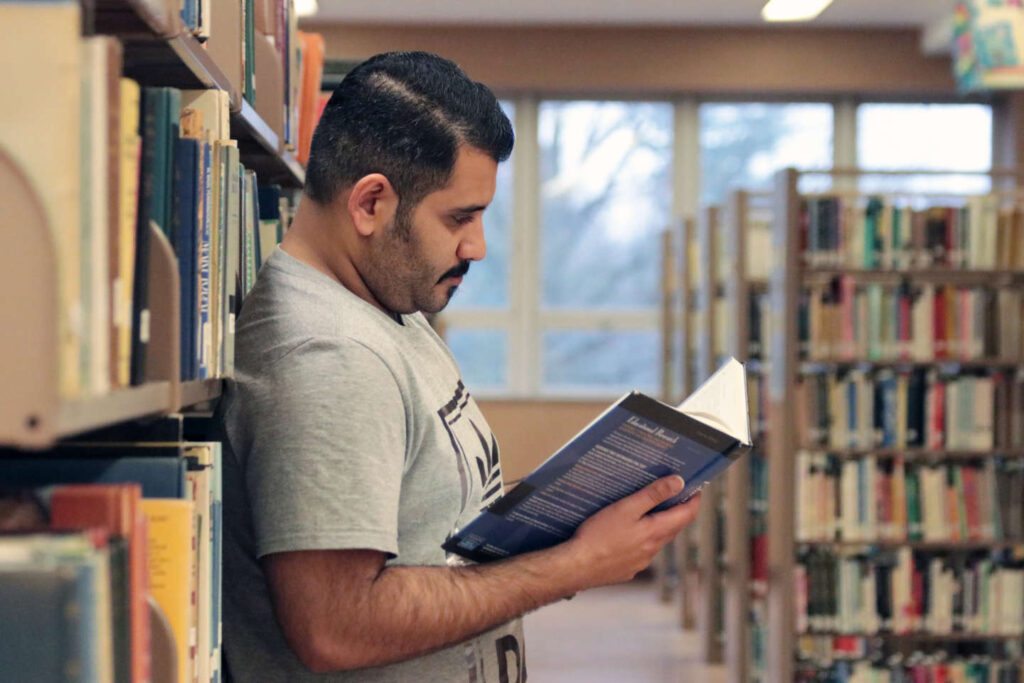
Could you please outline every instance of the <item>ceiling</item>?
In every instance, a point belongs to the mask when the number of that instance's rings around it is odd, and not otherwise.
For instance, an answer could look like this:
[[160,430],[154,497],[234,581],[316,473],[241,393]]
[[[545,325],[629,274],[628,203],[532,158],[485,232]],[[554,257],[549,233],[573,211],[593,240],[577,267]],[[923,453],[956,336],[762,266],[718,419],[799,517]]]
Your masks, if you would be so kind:
[[[376,0],[372,2],[354,2],[350,0],[319,0],[320,12],[310,23],[331,22],[354,24],[424,24],[637,25],[763,25],[759,12],[765,0]],[[858,26],[893,27],[900,26],[924,28],[951,16],[952,0],[835,0],[810,26]]]

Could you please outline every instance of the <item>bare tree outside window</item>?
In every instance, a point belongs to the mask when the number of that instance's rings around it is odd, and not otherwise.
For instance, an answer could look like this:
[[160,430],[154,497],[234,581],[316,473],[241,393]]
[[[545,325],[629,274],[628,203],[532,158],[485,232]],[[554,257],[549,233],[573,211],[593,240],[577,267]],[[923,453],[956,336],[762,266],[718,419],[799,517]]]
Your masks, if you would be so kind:
[[670,103],[646,102],[548,101],[540,103],[538,124],[540,179],[541,307],[547,311],[609,311],[606,322],[597,320],[585,329],[545,327],[542,332],[542,385],[545,390],[615,390],[634,387],[656,391],[658,337],[656,323],[641,329],[625,329],[613,323],[614,311],[657,311],[660,233],[670,221],[673,126],[673,111]]
[[833,151],[833,107],[824,103],[707,103],[700,106],[701,201],[705,205],[722,203],[731,189],[740,188],[750,190],[769,189],[774,172],[786,167],[823,169],[832,167]]

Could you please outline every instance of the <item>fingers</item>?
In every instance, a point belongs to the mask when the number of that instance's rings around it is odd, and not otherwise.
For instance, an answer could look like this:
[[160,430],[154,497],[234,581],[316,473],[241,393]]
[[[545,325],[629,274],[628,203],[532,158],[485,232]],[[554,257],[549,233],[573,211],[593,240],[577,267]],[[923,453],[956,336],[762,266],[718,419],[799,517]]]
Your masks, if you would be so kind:
[[638,519],[663,502],[680,493],[684,487],[683,479],[676,475],[671,475],[659,479],[633,494],[624,498],[613,505],[627,511]]
[[699,510],[701,494],[698,494],[685,503],[670,508],[647,516],[652,523],[658,530],[673,536],[680,530],[695,520]]

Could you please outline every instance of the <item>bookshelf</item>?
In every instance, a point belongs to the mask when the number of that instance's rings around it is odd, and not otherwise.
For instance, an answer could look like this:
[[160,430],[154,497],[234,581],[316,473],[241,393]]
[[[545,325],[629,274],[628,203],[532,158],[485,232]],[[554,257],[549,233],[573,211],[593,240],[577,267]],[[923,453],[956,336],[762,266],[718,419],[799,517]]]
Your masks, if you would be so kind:
[[[770,302],[764,322],[771,334],[767,364],[768,559],[766,681],[822,680],[835,665],[870,674],[870,666],[990,667],[1019,676],[1019,614],[1012,633],[968,627],[982,615],[959,602],[933,614],[940,603],[911,594],[911,581],[936,581],[935,595],[961,591],[988,576],[1016,587],[1021,538],[979,532],[983,511],[982,489],[970,490],[955,471],[1019,461],[1019,404],[1010,398],[1024,360],[1014,338],[1020,315],[1012,315],[1024,282],[1017,244],[1020,212],[1012,172],[991,172],[992,193],[977,195],[899,187],[914,176],[942,177],[937,173],[893,172],[889,194],[853,191],[862,175],[887,176],[850,169],[803,173],[788,168],[777,174],[772,195]],[[899,497],[906,468],[935,468],[942,495],[917,499],[942,507],[943,538],[917,538],[906,533],[907,511],[922,503]],[[863,602],[851,618],[849,572],[863,572],[880,603]],[[952,429],[968,417],[980,419],[970,430],[989,439],[985,447],[951,445]],[[809,462],[836,495],[805,499]],[[964,413],[945,391],[948,382],[974,382],[961,399],[971,410]],[[936,393],[899,394],[915,374],[928,377]],[[842,191],[801,193],[801,183],[809,177],[824,178]],[[854,629],[821,627],[835,619],[865,619],[878,628]],[[890,627],[901,619],[941,619],[952,620],[932,628]],[[847,539],[857,514],[874,533]],[[864,488],[838,488],[856,483],[828,462],[864,477]],[[816,538],[801,538],[811,514],[819,515]],[[873,501],[863,508],[841,510],[842,500]],[[829,425],[817,439],[809,437],[808,426]],[[899,411],[930,411],[918,422]],[[1021,598],[1009,587],[1001,603]],[[800,411],[817,411],[817,423]],[[943,291],[939,304],[928,297]],[[833,442],[841,432],[849,442]]]
[[[220,681],[221,448],[219,432],[206,415],[230,373],[233,318],[259,267],[259,242],[287,226],[287,194],[302,187],[305,173],[295,158],[296,130],[266,121],[266,103],[280,93],[263,79],[265,98],[252,106],[218,57],[221,48],[241,58],[241,35],[215,31],[203,41],[184,28],[177,0],[98,0],[94,2],[0,3],[0,33],[4,38],[0,87],[0,197],[5,209],[0,225],[13,247],[0,254],[0,283],[10,295],[0,299],[0,484],[5,488],[0,581],[2,617],[40,611],[61,616],[28,630],[26,638],[43,643],[58,678],[72,672],[89,680]],[[19,680],[41,675],[34,649],[16,646],[5,649],[4,670]],[[235,16],[241,29],[242,1],[208,3],[213,16]],[[184,107],[164,86],[196,90]],[[125,320],[135,317],[144,363]],[[61,108],[35,90],[61,93]],[[276,17],[292,12],[290,0],[281,0]],[[37,487],[49,487],[45,505],[38,500]],[[178,525],[159,527],[173,510]],[[255,169],[263,182],[281,186],[257,189]],[[154,209],[157,195],[166,200],[162,214]],[[61,112],[63,127],[53,125],[53,111]],[[18,508],[31,499],[31,518]],[[162,592],[173,582],[176,598]],[[177,123],[183,109],[189,127]]]
[[[19,320],[16,332],[0,339],[4,362],[0,394],[0,444],[10,447],[40,449],[76,434],[119,422],[181,411],[190,406],[215,400],[220,394],[220,380],[179,381],[181,306],[177,257],[162,231],[151,229],[148,280],[150,319],[150,337],[145,384],[115,390],[105,395],[62,400],[58,394],[56,328],[58,299],[57,250],[42,202],[29,179],[12,158],[0,151],[0,175],[6,212],[4,224],[20,248],[3,256],[2,285],[22,295],[0,301],[0,320]],[[123,49],[123,74],[145,85],[224,90],[229,94],[231,136],[238,141],[242,163],[261,174],[259,179],[288,188],[301,188],[305,174],[287,145],[242,97],[201,42],[185,30],[178,15],[167,3],[151,0],[104,0],[82,15],[87,30],[119,36]]]

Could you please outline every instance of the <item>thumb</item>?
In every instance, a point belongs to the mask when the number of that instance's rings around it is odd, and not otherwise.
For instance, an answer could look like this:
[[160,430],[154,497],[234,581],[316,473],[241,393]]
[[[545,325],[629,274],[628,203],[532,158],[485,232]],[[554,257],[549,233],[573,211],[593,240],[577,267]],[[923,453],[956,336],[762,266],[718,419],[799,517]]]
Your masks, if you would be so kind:
[[671,475],[656,480],[642,489],[620,500],[614,505],[627,510],[638,519],[660,504],[680,493],[685,485],[681,476]]

